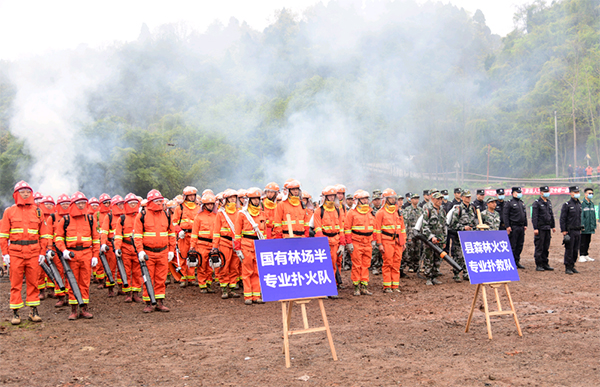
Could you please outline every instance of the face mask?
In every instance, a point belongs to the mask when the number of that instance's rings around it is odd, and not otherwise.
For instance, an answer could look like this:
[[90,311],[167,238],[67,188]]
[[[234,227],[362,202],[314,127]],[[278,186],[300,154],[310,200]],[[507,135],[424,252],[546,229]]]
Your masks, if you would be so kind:
[[587,195],[588,199],[592,199],[594,195],[593,194],[589,194]]
[[580,194],[578,193],[576,194],[574,194],[574,198],[579,199],[580,198]]
[[522,193],[517,193],[517,198],[521,199],[523,195]]
[[544,192],[543,195],[543,197],[547,198],[550,197],[550,193],[548,192]]
[[504,200],[505,196],[506,195],[498,195],[498,199],[503,200]]
[[444,195],[444,199],[447,200],[449,199],[449,196],[448,195]]

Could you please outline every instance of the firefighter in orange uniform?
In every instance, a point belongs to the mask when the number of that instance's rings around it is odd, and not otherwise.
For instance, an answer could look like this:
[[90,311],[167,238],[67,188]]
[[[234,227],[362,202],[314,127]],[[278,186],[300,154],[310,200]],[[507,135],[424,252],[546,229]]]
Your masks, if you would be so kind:
[[[301,202],[301,191],[300,182],[294,179],[290,179],[285,182],[284,187],[286,192],[281,201],[277,205],[273,222],[273,238],[305,237],[309,237],[309,223],[310,219],[307,214]],[[293,235],[289,235],[288,219],[287,221],[288,214],[290,217]]]
[[92,197],[89,201],[90,211],[94,216],[99,210],[100,203],[98,199],[94,197]]
[[[243,288],[242,275],[242,259],[233,259],[233,276],[235,279],[235,284],[234,288],[237,290],[242,286]],[[240,189],[237,191],[238,199],[238,215],[239,217],[239,211],[246,206],[248,200],[247,195],[247,191],[244,189]],[[232,230],[234,233],[235,235],[235,230]],[[235,225],[235,219],[234,222]]]
[[[100,227],[103,223],[109,212],[110,212],[111,198],[108,194],[104,193],[100,195],[99,200],[100,203],[97,211],[92,210],[90,211],[94,216],[98,225],[98,232],[100,231]],[[105,286],[105,279],[106,275],[103,267],[101,264],[95,267],[93,271],[95,280],[94,282],[101,284],[97,287],[102,290]]]
[[355,288],[353,293],[355,296],[364,295],[373,295],[368,289],[369,277],[369,268],[371,263],[372,251],[372,243],[374,236],[375,217],[371,214],[371,210],[369,204],[369,192],[362,190],[357,190],[353,197],[356,204],[347,214],[345,223],[346,245],[346,250],[351,254],[352,264],[351,278]]
[[401,259],[406,240],[406,232],[403,218],[396,205],[397,201],[397,196],[394,190],[388,188],[383,191],[382,196],[385,201],[384,206],[376,213],[375,220],[375,231],[377,244],[383,256],[383,265],[382,269],[383,281],[383,288],[385,293],[399,292],[400,269]]
[[139,212],[139,199],[132,193],[128,193],[124,199],[124,213],[116,221],[115,239],[114,243],[115,253],[116,257],[121,257],[128,279],[128,283],[129,287],[123,287],[122,290],[126,296],[124,300],[126,303],[143,301],[139,294],[142,289],[142,277],[141,268],[138,262],[138,258],[134,250],[132,239],[135,218]]
[[342,223],[342,215],[340,210],[336,205],[336,188],[332,186],[328,186],[323,189],[322,194],[324,201],[322,205],[314,212],[314,219],[315,237],[327,236],[331,254],[334,273],[336,273],[336,281],[339,290],[342,284],[339,282],[338,273],[341,269],[341,264],[346,242],[345,241],[345,235]]
[[[90,319],[94,316],[88,311],[90,278],[92,268],[98,264],[98,256],[100,248],[100,240],[96,218],[89,213],[88,200],[82,192],[77,192],[72,195],[69,211],[57,224],[55,230],[56,234],[55,242],[64,259],[69,261],[71,269],[79,287],[84,304],[78,316],[77,311],[77,301],[71,288],[69,291],[69,303],[71,307],[71,313],[67,319],[74,320],[80,317]],[[74,253],[74,257],[70,257],[70,253]]]
[[[196,203],[197,188],[188,186],[183,189],[183,195],[184,201],[176,207],[172,219],[173,224],[177,237],[177,243],[179,250],[179,264],[181,267],[181,273],[180,286],[185,287],[195,281],[195,268],[188,267],[186,260],[190,247],[193,223],[195,218],[199,211],[199,207]],[[175,268],[172,263],[169,265],[172,273]]]
[[[48,298],[54,298],[54,292],[55,284],[47,276],[44,270],[39,270],[38,288],[40,292],[39,295],[39,299],[43,301],[46,297],[46,289]],[[42,213],[42,219],[45,221],[50,215],[55,213],[55,202],[51,196],[44,196],[36,202]],[[42,247],[41,251],[45,252],[48,242],[52,243],[53,236],[51,227],[47,227],[48,233],[40,236],[42,240]]]
[[279,187],[277,183],[273,182],[266,185],[264,192],[265,197],[263,201],[263,209],[265,214],[266,220],[266,235],[267,239],[272,239],[273,222],[277,205],[277,196],[279,192]]
[[[121,289],[122,289],[122,280],[118,279],[117,263],[114,250],[113,249],[115,242],[115,233],[117,225],[120,220],[120,216],[124,213],[124,199],[119,195],[115,195],[111,200],[111,205],[109,213],[103,219],[100,229],[100,238],[101,244],[100,251],[104,253],[111,272],[113,276],[113,280],[118,281]],[[108,297],[112,297],[116,296],[114,289],[115,283],[110,284],[108,277],[105,272],[105,285],[108,289]],[[120,295],[124,295],[123,291],[119,290]]]
[[238,214],[235,224],[235,252],[242,261],[242,274],[245,304],[250,305],[253,303],[263,303],[261,294],[254,243],[254,240],[265,239],[266,217],[260,206],[261,189],[254,187],[247,191],[248,202]]
[[[58,254],[61,252],[57,250],[55,243],[56,229],[59,220],[68,213],[71,201],[68,195],[62,194],[58,196],[57,201],[56,212],[49,215],[46,219],[46,223],[48,227],[48,233],[43,240],[44,240],[44,247],[43,251],[46,251],[47,258],[52,250]],[[55,294],[58,300],[54,307],[62,307],[67,305],[67,297],[69,288],[69,284],[64,278],[64,272],[62,264],[58,256],[55,256],[52,260],[60,274],[66,289],[63,291],[57,286],[54,287]]]
[[201,198],[201,210],[196,216],[192,227],[190,251],[195,251],[200,255],[202,262],[197,269],[197,278],[201,293],[214,293],[211,287],[212,283],[212,269],[209,265],[209,261],[208,256],[212,247],[212,232],[217,215],[214,210],[216,199],[215,195],[210,192],[205,192]]
[[220,267],[217,276],[219,280],[223,299],[241,297],[235,292],[235,288],[237,281],[236,276],[234,259],[238,259],[233,250],[233,241],[235,229],[234,225],[238,214],[237,203],[237,191],[228,188],[223,194],[223,197],[226,202],[224,206],[219,209],[213,226],[212,245],[213,247],[212,252],[219,252],[223,253],[225,260],[224,265]]
[[[176,236],[171,220],[167,215],[163,209],[164,198],[158,190],[152,189],[147,196],[147,204],[135,218],[134,228],[135,244],[138,254],[138,260],[146,262],[151,280],[154,287],[157,304],[155,310],[163,312],[169,312],[169,309],[164,304],[166,285],[165,283],[168,271],[168,262],[172,261],[175,254]],[[145,314],[153,311],[149,295],[145,286],[142,300],[146,301],[146,306],[143,311]]]
[[15,204],[5,210],[0,225],[0,249],[3,253],[3,263],[10,267],[10,280],[11,284],[10,297],[10,307],[13,311],[13,316],[10,323],[17,326],[21,322],[18,310],[24,306],[21,294],[24,275],[26,282],[26,303],[31,309],[28,319],[36,323],[42,321],[36,308],[40,303],[37,287],[39,276],[40,265],[45,259],[40,236],[49,234],[41,212],[34,202],[32,189],[25,181],[21,181],[15,185],[13,196]]

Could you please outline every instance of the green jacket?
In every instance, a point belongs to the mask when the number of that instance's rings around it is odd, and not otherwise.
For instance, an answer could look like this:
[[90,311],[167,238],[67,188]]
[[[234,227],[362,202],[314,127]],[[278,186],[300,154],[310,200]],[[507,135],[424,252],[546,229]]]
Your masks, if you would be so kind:
[[582,231],[583,234],[594,234],[596,227],[596,220],[595,207],[593,201],[589,201],[589,203],[587,199],[581,199],[581,224],[584,228]]

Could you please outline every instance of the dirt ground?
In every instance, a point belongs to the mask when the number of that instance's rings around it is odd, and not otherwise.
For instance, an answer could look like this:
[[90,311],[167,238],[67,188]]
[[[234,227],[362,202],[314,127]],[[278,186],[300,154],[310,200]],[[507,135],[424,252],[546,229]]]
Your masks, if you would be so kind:
[[[594,236],[590,251],[597,261],[576,264],[581,274],[569,276],[563,273],[561,239],[557,234],[552,240],[550,264],[557,269],[553,272],[536,272],[533,260],[533,233],[528,231],[522,261],[528,269],[520,271],[521,280],[510,286],[524,336],[519,338],[512,317],[502,316],[492,318],[493,341],[488,340],[483,313],[476,311],[470,332],[464,332],[475,285],[452,282],[449,265],[442,263],[444,285],[429,287],[411,273],[401,284],[402,294],[390,296],[380,292],[382,276],[371,277],[372,296],[352,297],[350,287],[341,291],[342,299],[324,301],[339,361],[332,360],[324,332],[291,337],[292,368],[286,369],[282,352],[282,328],[280,303],[246,306],[241,299],[221,300],[219,294],[201,295],[198,288],[167,287],[167,304],[172,309],[170,313],[142,314],[141,304],[125,304],[122,297],[107,299],[105,291],[92,287],[91,302],[92,320],[67,321],[68,309],[54,309],[55,299],[44,300],[39,310],[44,321],[39,324],[22,323],[18,328],[9,325],[9,283],[0,282],[0,382],[5,385],[30,386],[433,386],[600,386],[600,289],[600,236]],[[317,302],[309,303],[309,320],[314,326],[321,323]],[[296,312],[291,325],[301,327],[301,319]],[[350,282],[348,271],[343,273],[344,281]]]

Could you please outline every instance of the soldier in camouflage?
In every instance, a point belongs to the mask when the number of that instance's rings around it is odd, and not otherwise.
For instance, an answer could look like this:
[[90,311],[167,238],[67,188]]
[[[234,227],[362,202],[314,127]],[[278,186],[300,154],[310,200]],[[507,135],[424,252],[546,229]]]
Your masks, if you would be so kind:
[[[449,227],[456,232],[461,231],[470,231],[475,229],[477,224],[477,217],[475,209],[471,204],[471,194],[469,190],[463,190],[462,195],[462,204],[455,206],[452,210],[452,215],[450,220]],[[468,274],[466,267],[463,253],[460,244],[457,244],[456,256],[454,253],[452,255],[460,266],[463,267],[463,279],[468,280]],[[457,282],[462,282],[458,272],[454,269],[454,275],[453,279]]]
[[[371,266],[373,275],[380,275],[382,268],[383,264],[383,260],[382,255],[376,243],[372,243],[372,257]],[[381,208],[382,204],[381,205],[382,194],[381,190],[373,190],[373,198],[371,204],[372,214],[374,218],[377,212]]]
[[[422,265],[425,259],[425,254],[427,249],[429,249],[423,244],[424,243],[419,241],[418,244],[419,244],[420,258],[419,266],[421,267],[420,272],[420,273],[424,272],[424,267],[423,269]],[[433,204],[430,198],[421,208],[424,210],[429,209],[430,211],[433,207]],[[428,190],[430,197],[431,198],[435,193],[439,193],[439,191],[436,187],[432,189]],[[424,277],[420,274],[417,275],[418,278],[424,279],[427,277]],[[442,275],[441,273],[438,275]]]
[[487,209],[481,213],[483,223],[489,226],[489,230],[499,230],[501,220],[500,219],[500,214],[495,211],[497,203],[498,197],[489,197],[486,201],[487,205]]
[[419,267],[419,246],[420,242],[412,239],[412,230],[420,216],[423,214],[423,209],[418,206],[420,197],[416,193],[411,195],[409,203],[411,204],[402,211],[405,223],[407,239],[406,247],[404,251],[400,269],[401,277],[405,276],[404,270],[408,267],[409,270],[418,273]]
[[[442,206],[442,200],[443,194],[436,192],[432,194],[431,204],[423,208],[423,221],[422,232],[425,237],[433,243],[438,245],[443,249],[445,245],[447,232],[446,219],[446,214]],[[441,258],[430,249],[424,246],[424,273],[427,279],[426,285],[435,285],[443,283],[436,278],[440,275],[440,270]]]

